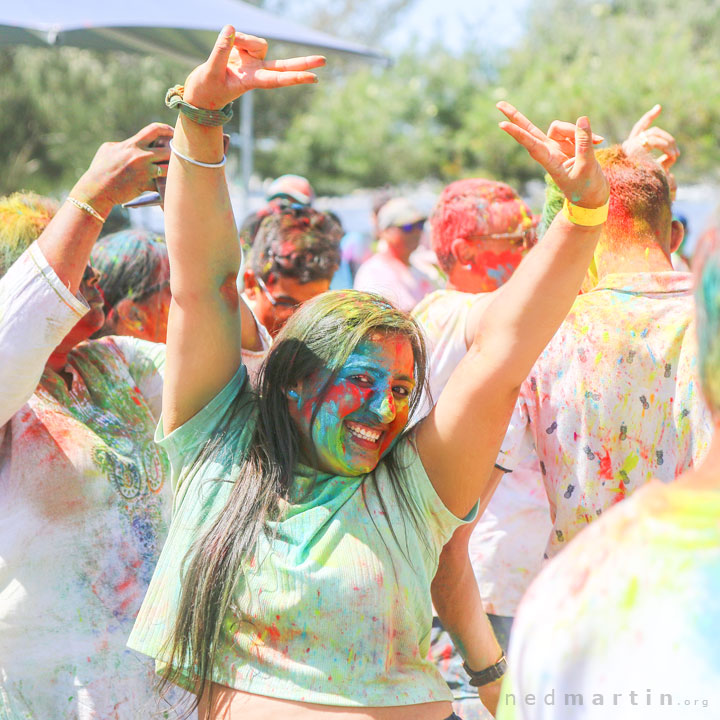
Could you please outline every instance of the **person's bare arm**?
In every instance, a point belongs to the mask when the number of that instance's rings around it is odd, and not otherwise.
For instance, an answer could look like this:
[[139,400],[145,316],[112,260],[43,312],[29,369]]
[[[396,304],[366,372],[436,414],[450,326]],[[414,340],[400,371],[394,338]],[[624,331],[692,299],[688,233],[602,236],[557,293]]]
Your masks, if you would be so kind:
[[[170,256],[172,300],[168,324],[166,373],[163,399],[164,431],[169,432],[196,414],[231,378],[241,364],[241,307],[236,279],[240,264],[240,248],[224,172],[221,168],[199,167],[172,154],[170,161],[165,201],[166,237]],[[314,82],[316,77],[305,70],[323,65],[324,59],[318,56],[277,61],[264,61],[268,43],[253,36],[238,34],[227,25],[222,31],[207,61],[193,71],[185,83],[184,100],[200,108],[217,110],[253,88],[270,88]],[[173,144],[180,153],[200,162],[217,164],[223,157],[222,128],[201,125],[180,114]]]
[[[478,586],[468,553],[468,543],[482,512],[482,507],[475,522],[458,528],[441,552],[438,568],[431,586],[433,604],[444,629],[449,633],[458,652],[471,669],[479,671],[497,663],[503,654],[484,609]],[[502,679],[478,688],[479,697],[487,709],[494,715],[496,711]],[[501,470],[495,469],[490,482],[494,489],[503,475]]]
[[[521,384],[538,356],[562,322],[578,292],[603,226],[586,227],[574,224],[561,213],[557,216],[543,239],[528,255],[491,303],[481,319],[472,345],[450,378],[435,407],[418,428],[417,442],[422,462],[438,494],[452,512],[460,516],[466,515],[477,500],[488,493],[489,478]],[[575,129],[574,155],[570,155],[507,103],[498,106],[510,121],[500,126],[527,149],[552,177],[571,202],[582,207],[595,208],[603,206],[608,198],[608,185],[594,155],[592,135],[588,118],[580,118]]]

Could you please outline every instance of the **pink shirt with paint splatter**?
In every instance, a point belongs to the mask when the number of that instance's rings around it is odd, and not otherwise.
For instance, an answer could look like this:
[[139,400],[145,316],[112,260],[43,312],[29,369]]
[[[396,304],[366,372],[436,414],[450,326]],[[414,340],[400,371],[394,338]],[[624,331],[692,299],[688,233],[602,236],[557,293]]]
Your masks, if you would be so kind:
[[594,519],[653,477],[669,482],[701,460],[708,448],[711,427],[709,414],[696,387],[697,351],[693,322],[692,277],[685,272],[617,274],[605,276],[594,290],[578,297],[567,317],[534,366],[523,385],[497,464],[512,470],[529,451],[538,455],[554,522],[545,554],[552,557]]
[[430,276],[416,265],[412,257],[410,266],[405,264],[387,253],[378,252],[360,266],[354,280],[354,289],[379,294],[391,301],[395,306],[407,312],[411,311],[417,303],[429,293],[437,289],[437,285]]
[[720,703],[720,602],[720,492],[651,481],[625,502],[611,509],[548,564],[530,588],[519,609],[510,645],[508,674],[498,708],[498,720],[602,720],[618,718],[629,720],[716,720]]
[[36,720],[138,719],[157,709],[152,664],[125,646],[166,534],[171,504],[168,460],[152,441],[161,396],[163,347],[129,337],[111,337],[79,344],[67,357],[72,386],[44,365],[57,344],[89,309],[83,298],[70,295],[36,245],[31,246],[0,280],[0,603],[0,716]]

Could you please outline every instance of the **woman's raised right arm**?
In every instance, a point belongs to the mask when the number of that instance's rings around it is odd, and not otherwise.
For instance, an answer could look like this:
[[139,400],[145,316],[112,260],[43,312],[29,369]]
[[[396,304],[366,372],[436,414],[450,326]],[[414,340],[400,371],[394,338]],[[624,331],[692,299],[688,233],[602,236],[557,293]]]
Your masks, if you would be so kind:
[[[168,324],[166,373],[163,400],[164,433],[168,433],[189,419],[207,404],[231,379],[241,363],[241,332],[240,309],[236,278],[240,265],[240,246],[223,169],[203,167],[180,157],[185,156],[200,163],[215,164],[223,159],[222,128],[198,124],[181,113],[177,123],[173,144],[175,150],[170,161],[165,201],[166,238],[170,257],[172,301]],[[217,110],[253,88],[271,88],[315,82],[317,77],[306,70],[324,65],[324,57],[314,56],[278,61],[265,61],[267,41],[248,35],[236,34],[230,25],[222,30],[208,60],[190,74],[184,88],[184,100],[198,108]]]

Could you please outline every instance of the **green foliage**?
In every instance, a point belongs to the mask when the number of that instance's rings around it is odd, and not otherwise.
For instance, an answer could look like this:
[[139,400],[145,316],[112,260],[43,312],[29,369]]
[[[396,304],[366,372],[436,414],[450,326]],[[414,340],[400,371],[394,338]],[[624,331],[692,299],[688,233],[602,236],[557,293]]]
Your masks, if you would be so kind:
[[[265,178],[291,171],[307,175],[321,193],[339,193],[362,187],[435,179],[444,182],[472,175],[486,175],[518,185],[542,173],[521,147],[496,128],[501,117],[493,105],[506,98],[544,128],[555,118],[574,120],[583,113],[590,116],[594,129],[613,143],[623,139],[639,116],[659,101],[665,110],[657,123],[675,135],[683,153],[675,169],[680,181],[717,178],[720,159],[717,132],[720,122],[717,70],[720,65],[720,0],[529,0],[524,35],[515,47],[494,58],[475,46],[451,52],[438,44],[409,48],[389,67],[336,56],[320,74],[321,84],[255,94],[256,170]],[[47,193],[69,187],[88,164],[101,141],[123,139],[153,120],[175,121],[162,102],[166,87],[185,78],[188,68],[164,59],[53,48],[18,48],[0,49],[0,163],[0,192],[25,188]],[[358,0],[318,0],[311,10],[290,0],[256,0],[271,11],[295,12],[294,18],[375,46],[415,0],[375,0],[369,5]],[[283,45],[270,47],[274,57],[298,52]]]
[[[659,101],[664,111],[656,123],[674,134],[683,153],[675,171],[681,180],[694,180],[717,172],[720,153],[715,139],[720,120],[720,97],[717,92],[717,68],[720,61],[720,4],[715,0],[617,0],[610,2],[534,0],[526,36],[510,54],[501,74],[501,81],[510,101],[525,111],[543,128],[556,118],[574,121],[580,114],[588,114],[595,130],[613,143],[623,140],[639,116]],[[530,158],[518,156],[513,164],[515,176],[522,178],[534,166]]]
[[126,139],[152,120],[174,123],[174,114],[165,108],[163,100],[167,87],[185,78],[188,69],[168,60],[130,55],[108,55],[69,48],[40,48],[14,47],[0,50],[0,104],[4,110],[0,118],[0,163],[4,170],[0,177],[0,194],[21,188],[49,194],[70,187],[88,165],[99,145],[105,141]]
[[530,5],[521,41],[493,64],[484,53],[471,47],[455,57],[435,47],[406,52],[396,65],[384,71],[366,70],[318,89],[307,112],[298,115],[273,158],[271,175],[289,168],[310,175],[322,191],[342,191],[361,185],[416,181],[431,178],[446,181],[477,173],[519,184],[542,175],[527,153],[498,130],[495,102],[503,98],[513,103],[544,129],[556,118],[573,121],[582,114],[589,114],[595,130],[612,142],[622,141],[640,115],[659,101],[665,109],[657,123],[675,135],[683,153],[675,169],[679,181],[717,178],[720,156],[716,130],[720,125],[720,95],[717,91],[717,69],[720,65],[720,2],[716,0],[534,0]]
[[[413,51],[406,53],[392,67],[364,69],[350,76],[327,82],[315,89],[309,111],[296,116],[275,154],[275,170],[296,172],[310,176],[320,192],[345,192],[357,187],[418,181],[428,177],[449,177],[468,167],[475,168],[482,164],[482,153],[463,141],[463,118],[470,110],[474,101],[488,86],[489,67],[465,57],[459,61],[440,48],[436,47],[422,55]],[[453,67],[453,73],[446,72],[449,65]]]

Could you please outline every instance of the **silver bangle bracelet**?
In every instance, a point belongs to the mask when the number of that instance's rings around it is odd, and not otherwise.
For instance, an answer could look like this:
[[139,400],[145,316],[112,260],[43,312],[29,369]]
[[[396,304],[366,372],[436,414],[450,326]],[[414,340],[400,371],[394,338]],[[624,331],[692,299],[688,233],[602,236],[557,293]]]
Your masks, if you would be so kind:
[[227,158],[225,154],[219,163],[207,163],[196,160],[177,151],[172,142],[173,141],[169,141],[169,145],[171,152],[181,159],[189,163],[200,167],[209,168],[221,168],[226,164]]

